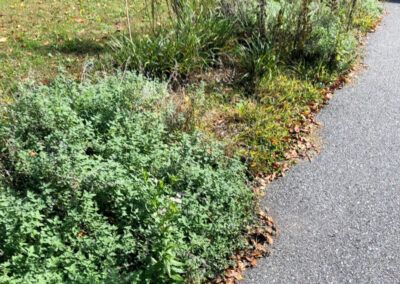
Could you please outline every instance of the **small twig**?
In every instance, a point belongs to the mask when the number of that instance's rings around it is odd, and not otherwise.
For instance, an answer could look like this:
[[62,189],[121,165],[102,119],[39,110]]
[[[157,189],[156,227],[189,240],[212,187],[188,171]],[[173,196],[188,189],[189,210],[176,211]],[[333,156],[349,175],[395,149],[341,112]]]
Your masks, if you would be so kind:
[[80,77],[81,82],[83,82],[85,80],[85,76],[87,71],[87,64],[85,63],[82,71]]
[[125,78],[125,77],[128,67],[129,62],[131,58],[131,56],[129,56],[126,62],[124,70],[122,76],[121,80],[120,85],[121,86]]

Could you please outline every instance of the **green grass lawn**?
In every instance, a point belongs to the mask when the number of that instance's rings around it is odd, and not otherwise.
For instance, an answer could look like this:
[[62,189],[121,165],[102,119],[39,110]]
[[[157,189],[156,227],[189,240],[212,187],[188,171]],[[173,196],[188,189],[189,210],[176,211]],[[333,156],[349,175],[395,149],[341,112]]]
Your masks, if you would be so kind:
[[[0,0],[0,64],[0,93],[8,93],[17,83],[31,80],[46,82],[55,77],[61,70],[65,70],[75,77],[79,77],[87,60],[91,57],[101,56],[105,52],[104,43],[112,36],[126,29],[125,3],[121,1],[74,0],[70,1],[32,0],[21,1],[11,0]],[[143,1],[131,1],[130,11],[132,19],[144,8]],[[137,30],[141,28],[142,21],[137,21],[134,26]]]

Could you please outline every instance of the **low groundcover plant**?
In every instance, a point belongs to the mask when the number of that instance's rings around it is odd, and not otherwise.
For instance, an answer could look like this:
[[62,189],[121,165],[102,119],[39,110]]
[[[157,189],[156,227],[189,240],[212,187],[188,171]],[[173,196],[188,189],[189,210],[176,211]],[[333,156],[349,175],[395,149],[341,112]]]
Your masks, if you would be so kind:
[[128,72],[102,79],[95,83],[78,84],[68,79],[58,78],[50,86],[22,87],[11,103],[2,103],[0,133],[0,283],[137,283],[198,282],[216,275],[229,264],[228,255],[245,246],[242,232],[252,221],[254,195],[246,184],[242,164],[236,159],[225,156],[222,147],[199,133],[185,134],[168,130],[168,120],[172,107],[168,106],[168,93],[165,85]]

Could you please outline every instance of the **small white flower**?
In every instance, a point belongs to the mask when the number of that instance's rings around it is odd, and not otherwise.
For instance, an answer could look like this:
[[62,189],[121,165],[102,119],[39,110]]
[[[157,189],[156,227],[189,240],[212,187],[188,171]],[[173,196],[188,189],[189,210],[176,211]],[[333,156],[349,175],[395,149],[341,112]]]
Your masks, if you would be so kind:
[[177,203],[181,204],[182,202],[182,200],[178,198],[170,197],[170,200],[176,203]]

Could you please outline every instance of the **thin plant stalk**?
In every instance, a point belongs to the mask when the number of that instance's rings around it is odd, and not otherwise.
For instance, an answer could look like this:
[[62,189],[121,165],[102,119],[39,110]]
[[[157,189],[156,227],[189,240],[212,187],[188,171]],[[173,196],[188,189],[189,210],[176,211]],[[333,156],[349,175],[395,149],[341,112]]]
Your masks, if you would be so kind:
[[126,10],[127,23],[128,27],[129,36],[131,43],[132,41],[132,34],[130,21],[129,10],[128,0],[125,0]]

